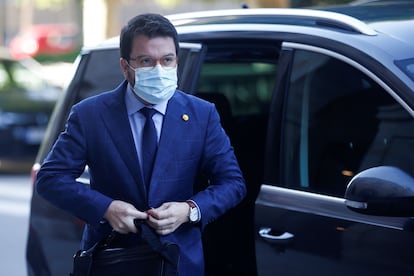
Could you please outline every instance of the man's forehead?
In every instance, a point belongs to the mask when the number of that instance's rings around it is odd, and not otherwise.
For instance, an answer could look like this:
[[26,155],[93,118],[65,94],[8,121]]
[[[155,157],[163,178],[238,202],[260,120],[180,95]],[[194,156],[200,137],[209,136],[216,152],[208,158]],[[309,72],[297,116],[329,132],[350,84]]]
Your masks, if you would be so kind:
[[151,52],[154,51],[159,51],[174,52],[175,54],[175,44],[173,38],[169,37],[162,36],[155,37],[151,37],[140,35],[134,38],[132,47],[131,51],[141,51],[143,50]]

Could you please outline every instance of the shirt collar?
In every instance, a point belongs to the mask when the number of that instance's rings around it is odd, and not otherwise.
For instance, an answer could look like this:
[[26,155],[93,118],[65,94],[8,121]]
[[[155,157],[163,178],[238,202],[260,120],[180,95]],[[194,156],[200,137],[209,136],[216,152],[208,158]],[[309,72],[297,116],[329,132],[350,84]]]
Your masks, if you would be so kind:
[[[131,115],[142,109],[142,108],[146,106],[139,100],[137,99],[129,83],[125,95],[125,102],[128,114],[129,115]],[[168,100],[155,105],[150,106],[153,108],[163,115],[165,115],[168,102]]]

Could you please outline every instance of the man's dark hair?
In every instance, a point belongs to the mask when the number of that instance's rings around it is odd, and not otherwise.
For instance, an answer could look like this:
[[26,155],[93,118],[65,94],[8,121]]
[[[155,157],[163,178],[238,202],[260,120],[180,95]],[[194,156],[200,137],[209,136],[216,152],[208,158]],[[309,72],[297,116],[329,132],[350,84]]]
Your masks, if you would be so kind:
[[161,37],[169,37],[173,38],[176,50],[176,54],[178,54],[178,37],[177,32],[175,28],[169,20],[163,16],[159,14],[148,13],[136,16],[128,21],[127,25],[122,28],[120,36],[120,52],[121,58],[128,60],[130,59],[130,55],[132,48],[132,44],[135,37],[140,35],[144,35],[150,38]]

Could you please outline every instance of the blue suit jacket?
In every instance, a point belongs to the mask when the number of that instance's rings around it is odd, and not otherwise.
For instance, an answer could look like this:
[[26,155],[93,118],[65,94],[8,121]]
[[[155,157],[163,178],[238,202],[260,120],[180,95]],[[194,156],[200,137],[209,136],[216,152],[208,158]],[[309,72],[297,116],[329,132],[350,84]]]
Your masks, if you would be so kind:
[[[240,202],[246,193],[244,181],[229,140],[221,126],[219,116],[213,104],[181,92],[177,90],[169,101],[165,115],[151,182],[147,196],[124,101],[127,85],[126,81],[113,90],[85,100],[73,107],[64,132],[59,137],[38,173],[36,187],[39,194],[57,206],[84,220],[86,224],[81,247],[87,249],[111,230],[109,224],[103,221],[103,216],[112,200],[118,199],[131,203],[139,210],[143,211],[151,207],[157,207],[165,202],[193,200],[198,204],[202,214],[200,226],[184,224],[173,233],[160,238],[177,243],[181,248],[180,267],[180,275],[203,275],[204,265],[201,238],[201,231],[204,226]],[[194,189],[197,173],[201,173],[209,178],[209,186],[204,190],[197,193]],[[90,188],[76,181],[83,171],[86,164],[89,168],[91,177]]]

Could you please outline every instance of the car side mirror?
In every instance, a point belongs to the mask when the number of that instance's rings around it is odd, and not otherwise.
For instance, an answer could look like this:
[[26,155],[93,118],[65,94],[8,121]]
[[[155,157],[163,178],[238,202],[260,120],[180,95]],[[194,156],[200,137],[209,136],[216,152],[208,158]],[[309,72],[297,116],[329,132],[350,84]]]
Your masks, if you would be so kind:
[[414,216],[414,178],[409,175],[397,167],[385,166],[380,166],[365,170],[354,176],[346,188],[345,197],[345,203],[348,208],[359,213],[381,216],[404,217],[410,217]]

